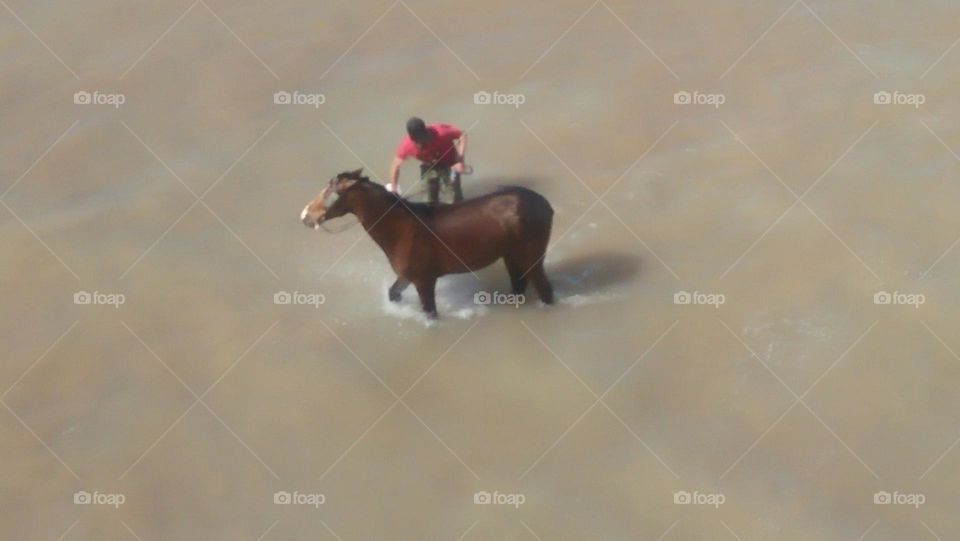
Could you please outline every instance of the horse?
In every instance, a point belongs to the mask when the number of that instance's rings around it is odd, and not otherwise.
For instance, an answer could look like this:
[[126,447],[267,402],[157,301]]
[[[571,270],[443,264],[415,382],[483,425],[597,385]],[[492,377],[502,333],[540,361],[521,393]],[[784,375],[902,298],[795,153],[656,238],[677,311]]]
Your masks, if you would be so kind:
[[307,227],[318,229],[323,222],[351,213],[357,217],[369,235],[385,253],[397,278],[388,290],[389,300],[399,303],[403,291],[412,283],[417,290],[423,310],[429,318],[436,319],[435,286],[440,276],[477,271],[502,258],[510,277],[513,294],[523,295],[529,278],[543,303],[550,305],[554,302],[553,290],[543,266],[552,226],[553,209],[545,198],[535,191],[521,187],[505,187],[486,195],[451,204],[432,205],[408,201],[365,176],[362,169],[341,173],[330,179],[328,184],[302,211],[301,220]]

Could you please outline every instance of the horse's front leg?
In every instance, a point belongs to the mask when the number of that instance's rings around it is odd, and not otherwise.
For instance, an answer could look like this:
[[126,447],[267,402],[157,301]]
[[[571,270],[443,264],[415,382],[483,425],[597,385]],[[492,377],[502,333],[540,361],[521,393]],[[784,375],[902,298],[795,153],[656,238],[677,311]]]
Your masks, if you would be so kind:
[[402,292],[410,285],[410,281],[403,279],[405,278],[398,277],[394,283],[389,287],[388,292],[388,296],[390,301],[395,302],[400,302],[402,297]]
[[435,292],[436,278],[432,278],[417,282],[415,285],[419,295],[423,309],[429,318],[434,319],[438,317],[435,301]]

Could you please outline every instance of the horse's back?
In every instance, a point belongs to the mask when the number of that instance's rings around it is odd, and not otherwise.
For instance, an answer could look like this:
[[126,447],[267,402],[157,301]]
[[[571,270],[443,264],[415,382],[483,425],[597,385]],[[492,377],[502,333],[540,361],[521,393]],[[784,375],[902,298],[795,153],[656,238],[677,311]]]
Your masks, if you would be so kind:
[[531,189],[518,186],[507,186],[488,194],[449,205],[441,205],[435,208],[434,220],[439,229],[448,229],[459,230],[475,228],[486,236],[501,234],[509,236],[518,235],[526,236],[533,231],[548,231],[552,222],[553,210],[546,198]]
[[480,197],[476,199],[507,197],[516,197],[521,201],[528,205],[541,208],[547,210],[552,214],[552,208],[545,197],[532,189],[521,186],[504,186],[489,194]]

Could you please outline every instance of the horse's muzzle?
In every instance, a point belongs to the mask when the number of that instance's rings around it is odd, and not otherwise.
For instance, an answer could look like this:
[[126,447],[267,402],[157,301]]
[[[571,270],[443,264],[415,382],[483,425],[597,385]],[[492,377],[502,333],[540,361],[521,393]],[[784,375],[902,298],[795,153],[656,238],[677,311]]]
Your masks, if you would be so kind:
[[320,228],[319,222],[324,218],[321,217],[317,219],[312,218],[309,214],[309,208],[305,207],[301,214],[301,220],[305,226],[314,229]]

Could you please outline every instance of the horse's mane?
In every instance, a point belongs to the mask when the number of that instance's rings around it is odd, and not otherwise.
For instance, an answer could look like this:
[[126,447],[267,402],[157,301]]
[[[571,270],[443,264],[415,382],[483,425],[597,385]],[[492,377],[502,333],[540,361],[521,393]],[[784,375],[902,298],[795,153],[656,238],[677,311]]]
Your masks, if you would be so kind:
[[421,217],[430,217],[434,214],[435,207],[427,203],[411,201],[393,192],[388,191],[384,186],[376,183],[371,183],[391,197],[391,198],[398,203],[394,206],[400,207],[400,206],[404,207],[413,213]]

